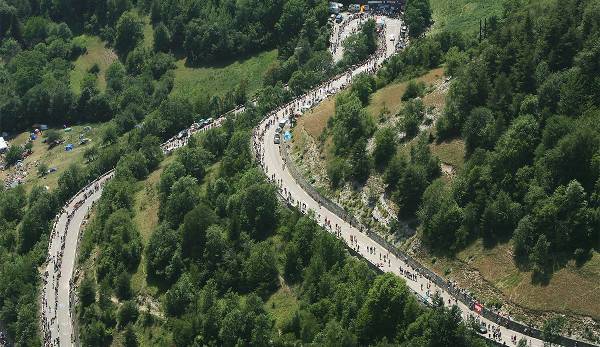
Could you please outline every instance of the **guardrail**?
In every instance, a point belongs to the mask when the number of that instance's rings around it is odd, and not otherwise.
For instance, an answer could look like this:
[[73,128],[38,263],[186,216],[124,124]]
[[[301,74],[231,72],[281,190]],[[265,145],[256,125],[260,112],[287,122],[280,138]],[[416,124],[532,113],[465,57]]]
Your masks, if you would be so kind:
[[[364,233],[382,247],[399,258],[404,259],[405,263],[407,264],[436,284],[439,288],[444,288],[456,299],[472,309],[477,301],[470,295],[454,288],[445,280],[440,276],[424,266],[411,256],[390,243],[380,235],[369,228],[362,225],[359,221],[340,206],[328,198],[324,196],[313,186],[304,177],[297,169],[294,162],[289,153],[289,144],[280,146],[280,151],[290,173],[295,180],[309,196],[333,213],[357,229]],[[489,320],[519,333],[542,340],[542,331],[528,326],[505,317],[483,306],[480,315]],[[559,339],[559,344],[568,347],[594,347],[597,345],[562,336]]]

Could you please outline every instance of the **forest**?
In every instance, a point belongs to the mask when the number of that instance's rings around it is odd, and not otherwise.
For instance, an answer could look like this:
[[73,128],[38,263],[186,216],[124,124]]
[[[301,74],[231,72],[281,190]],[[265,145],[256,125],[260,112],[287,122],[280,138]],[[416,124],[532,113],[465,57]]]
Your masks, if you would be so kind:
[[[77,291],[80,338],[84,345],[103,346],[118,342],[129,347],[139,345],[141,326],[159,326],[166,340],[178,345],[216,344],[284,345],[297,342],[352,345],[397,343],[483,345],[455,309],[446,309],[439,301],[432,309],[420,306],[400,278],[379,274],[362,261],[351,256],[341,243],[307,218],[278,203],[275,192],[252,162],[248,136],[263,114],[372,53],[374,46],[374,26],[371,21],[345,45],[350,53],[336,65],[327,50],[329,31],[327,24],[327,2],[307,0],[243,1],[153,1],[103,0],[88,2],[68,1],[0,0],[0,126],[3,131],[20,131],[37,122],[54,126],[84,122],[106,123],[100,142],[85,150],[85,164],[73,164],[60,174],[57,190],[34,187],[28,192],[22,186],[0,191],[0,319],[12,341],[21,346],[40,346],[38,298],[41,284],[38,269],[45,261],[50,227],[59,208],[83,185],[115,166],[117,175],[107,186],[81,243],[81,263],[92,257],[94,268],[86,271]],[[243,84],[225,95],[201,102],[172,96],[174,60],[183,56],[191,66],[210,64],[272,48],[278,49],[278,60],[266,73],[262,90],[248,96]],[[159,186],[159,225],[145,246],[133,219],[134,184],[146,178],[166,160],[158,144],[195,121],[198,114],[216,116],[238,104],[244,104],[252,95],[258,103],[220,128],[209,132],[177,153],[161,174]],[[87,50],[74,37],[83,33],[100,37],[119,57],[106,71],[106,89],[99,88],[98,66],[93,66],[84,77],[80,91],[71,89],[69,75],[75,60]],[[144,258],[148,282],[161,287],[160,308],[166,320],[158,319],[134,300],[137,294],[132,289],[130,276]],[[265,308],[265,300],[283,285],[296,287],[300,306],[277,331],[274,318]],[[143,17],[151,18],[153,47],[144,47]],[[24,149],[13,145],[10,164],[14,164]],[[51,130],[46,136],[59,139]]]
[[[92,247],[100,248],[95,273],[88,273],[79,290],[81,337],[85,345],[108,345],[117,332],[121,333],[125,346],[137,345],[132,324],[155,324],[157,319],[135,305],[131,288],[131,271],[139,264],[141,252],[145,252],[148,281],[165,291],[161,301],[166,317],[164,329],[171,332],[176,346],[203,345],[285,345],[296,343],[351,346],[377,343],[443,345],[448,342],[465,346],[485,346],[484,342],[474,335],[455,309],[446,309],[440,301],[432,309],[421,306],[399,277],[378,274],[363,261],[351,256],[341,241],[325,231],[309,218],[280,204],[275,191],[252,161],[248,144],[250,129],[261,117],[257,109],[251,109],[219,128],[209,131],[175,154],[175,159],[164,168],[159,181],[160,224],[153,232],[146,248],[141,250],[138,231],[133,223],[131,180],[144,178],[135,176],[136,169],[120,160],[117,176],[109,185],[98,206],[98,214],[86,235],[84,253],[89,255]],[[274,317],[265,310],[265,300],[282,286],[298,288],[299,308],[275,331]],[[216,164],[218,175],[205,175]],[[119,298],[119,306],[110,300],[111,295]]]
[[[521,269],[533,271],[533,282],[546,283],[553,272],[570,260],[583,265],[600,246],[600,136],[598,125],[598,57],[599,51],[598,30],[599,6],[597,1],[550,2],[542,11],[535,11],[524,1],[507,1],[502,16],[489,18],[480,37],[465,37],[453,32],[440,32],[417,40],[390,60],[375,76],[356,79],[346,94],[336,98],[335,115],[329,121],[325,134],[333,139],[333,158],[327,162],[327,174],[333,189],[348,181],[363,185],[371,175],[378,173],[383,177],[389,197],[398,207],[398,217],[404,220],[419,219],[421,240],[436,254],[451,256],[481,237],[488,248],[512,239],[514,260]],[[424,88],[411,80],[402,98],[406,103],[400,114],[402,120],[398,127],[377,129],[363,107],[369,103],[371,93],[397,80],[407,81],[443,64],[452,79],[444,112],[429,135],[419,133],[419,125],[424,123],[426,110],[421,99]],[[439,160],[430,153],[429,145],[455,139],[464,139],[466,148],[465,168],[450,184],[442,180]],[[397,131],[405,134],[404,143],[411,141],[410,153],[398,153]],[[366,151],[366,144],[372,138],[374,145],[372,152]]]
[[599,6],[597,1],[552,2],[542,13],[533,13],[515,1],[507,3],[503,18],[491,20],[487,25],[482,43],[467,52],[468,63],[457,65],[448,97],[446,111],[436,126],[438,141],[460,135],[465,141],[467,153],[466,168],[451,187],[442,188],[440,184],[433,184],[425,190],[419,216],[423,223],[423,238],[431,246],[438,249],[459,249],[475,237],[481,237],[489,244],[513,238],[515,261],[534,271],[534,280],[545,281],[555,268],[571,258],[582,264],[600,244],[600,129],[597,125],[598,113],[598,57],[600,53],[598,37]]
[[[0,67],[0,103],[1,125],[4,130],[19,130],[35,123],[54,125],[82,122],[102,122],[114,119],[126,130],[157,108],[173,87],[173,75],[166,72],[174,68],[174,60],[184,56],[188,65],[193,66],[238,59],[261,50],[277,48],[279,57],[264,76],[264,85],[282,89],[277,83],[288,84],[296,95],[363,58],[373,49],[373,41],[357,40],[348,43],[353,53],[336,65],[327,51],[329,34],[327,27],[328,10],[326,1],[300,0],[277,0],[266,4],[262,1],[147,1],[113,0],[71,4],[70,0],[46,2],[0,0],[0,53],[3,63]],[[99,36],[119,55],[119,61],[111,65],[107,73],[107,91],[97,88],[98,68],[93,66],[83,80],[80,93],[75,93],[69,86],[69,74],[75,59],[85,53],[85,48],[72,37],[82,33]],[[246,87],[242,80],[238,87],[225,94],[191,102],[195,113],[216,116],[245,101]],[[153,48],[144,46],[144,24],[141,16],[151,16]]]
[[[421,307],[400,278],[378,273],[346,250],[342,243],[307,218],[279,203],[274,189],[251,160],[250,133],[264,114],[362,59],[374,50],[372,21],[345,43],[348,54],[336,65],[327,49],[329,35],[327,0],[189,0],[120,0],[72,1],[0,0],[0,130],[16,132],[39,122],[55,126],[85,122],[107,123],[101,141],[85,150],[86,163],[72,165],[59,176],[59,188],[48,192],[44,187],[0,189],[0,320],[18,346],[40,346],[38,298],[41,284],[38,268],[46,259],[49,229],[59,208],[87,182],[116,166],[116,178],[108,184],[82,240],[81,261],[92,258],[94,266],[79,284],[77,318],[83,345],[107,346],[117,342],[127,346],[138,346],[142,327],[159,327],[156,344],[193,345],[286,345],[299,343],[329,345],[485,346],[457,311],[437,302],[431,307]],[[406,16],[413,42],[407,49],[390,59],[376,76],[361,76],[339,97],[328,130],[333,136],[335,155],[327,170],[335,185],[345,181],[363,182],[376,170],[382,174],[402,217],[420,219],[422,240],[437,253],[452,254],[480,236],[489,244],[513,239],[515,260],[542,281],[568,258],[584,263],[600,240],[600,129],[598,125],[599,27],[600,7],[595,0],[554,1],[544,11],[532,12],[522,1],[507,1],[503,16],[490,20],[479,40],[447,32],[423,35],[432,20],[427,1],[408,1]],[[442,64],[453,78],[444,114],[431,137],[417,134],[424,114],[419,85],[411,85],[402,130],[417,142],[408,156],[398,155],[391,130],[377,131],[363,109],[373,91],[397,80],[413,77]],[[189,66],[205,66],[275,48],[279,57],[263,77],[263,87],[251,96],[243,83],[224,95],[201,101],[172,96],[175,59],[184,58]],[[85,76],[79,92],[72,90],[68,76],[76,59],[86,52],[74,37],[83,33],[100,37],[119,57],[106,71],[106,90],[99,89],[98,70],[93,67]],[[145,246],[134,222],[134,187],[163,165],[158,185],[159,223]],[[253,98],[257,102],[244,113],[195,139],[190,145],[165,159],[158,144],[202,117],[216,116]],[[429,142],[462,137],[468,150],[466,168],[450,185],[442,180],[438,159],[429,152]],[[148,284],[158,286],[161,318],[136,303],[130,277],[144,258]],[[283,323],[271,314],[265,304],[278,289],[292,287],[300,305]],[[152,47],[144,47],[144,18],[150,18]],[[365,150],[371,137],[376,145],[372,156]],[[15,159],[24,148],[13,147]]]

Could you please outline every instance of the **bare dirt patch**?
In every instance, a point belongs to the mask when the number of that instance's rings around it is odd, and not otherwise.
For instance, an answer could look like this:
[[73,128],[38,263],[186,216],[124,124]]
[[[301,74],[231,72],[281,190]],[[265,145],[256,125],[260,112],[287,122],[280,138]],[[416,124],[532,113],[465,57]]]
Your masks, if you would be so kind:
[[[379,90],[373,94],[370,102],[367,108],[367,112],[373,116],[377,121],[382,109],[387,109],[392,114],[398,113],[402,107],[402,101],[401,99],[409,82],[402,82],[389,85]],[[424,75],[417,78],[415,80],[426,84],[426,86],[435,85],[441,82],[441,78],[443,77],[443,68],[437,68],[430,71]],[[429,106],[426,102],[424,98],[424,103]]]
[[486,305],[494,303],[502,303],[501,311],[520,321],[533,326],[541,327],[546,320],[558,314],[565,315],[568,319],[567,327],[564,332],[577,337],[586,337],[584,331],[586,327],[591,331],[595,331],[598,338],[600,329],[599,319],[600,309],[598,300],[594,299],[600,296],[600,285],[596,279],[600,277],[600,254],[594,253],[593,258],[580,268],[571,263],[554,273],[549,283],[544,286],[531,283],[531,273],[520,271],[513,261],[510,243],[497,245],[490,249],[484,248],[481,241],[477,241],[462,251],[454,258],[438,258],[433,256],[422,246],[417,238],[413,238],[403,246],[424,264],[442,276],[457,282],[459,286],[468,290]]
[[315,139],[319,138],[326,127],[329,119],[334,116],[335,108],[335,97],[329,97],[314,108],[310,110],[300,117],[297,124],[297,128],[301,128],[305,130],[307,134]]

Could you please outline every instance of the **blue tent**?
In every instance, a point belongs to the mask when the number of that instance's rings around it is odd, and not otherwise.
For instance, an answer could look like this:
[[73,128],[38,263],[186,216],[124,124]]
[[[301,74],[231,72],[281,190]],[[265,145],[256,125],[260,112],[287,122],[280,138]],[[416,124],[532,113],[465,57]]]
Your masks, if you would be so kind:
[[69,144],[65,146],[65,151],[69,151],[73,150],[74,146],[73,144]]
[[292,135],[289,130],[285,132],[283,137],[285,141],[289,141],[288,142],[292,139]]

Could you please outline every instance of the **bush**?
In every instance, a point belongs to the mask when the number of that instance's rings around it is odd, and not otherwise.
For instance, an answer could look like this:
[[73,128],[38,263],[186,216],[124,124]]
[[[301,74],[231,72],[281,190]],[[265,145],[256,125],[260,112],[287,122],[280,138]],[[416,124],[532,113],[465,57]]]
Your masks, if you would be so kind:
[[46,175],[48,170],[48,165],[45,163],[40,163],[40,164],[37,169],[38,176],[42,177]]
[[401,99],[402,101],[406,101],[412,99],[423,96],[425,88],[425,84],[422,82],[417,82],[414,80],[410,80],[407,85],[407,87]]
[[130,323],[135,323],[139,315],[139,312],[136,304],[132,301],[126,301],[121,307],[118,312],[118,320],[120,327],[124,327]]
[[425,116],[425,109],[422,100],[410,100],[404,108],[402,112],[403,118],[401,124],[403,130],[406,134],[406,137],[410,139],[414,137],[418,134],[420,126]]
[[118,298],[124,300],[122,299],[127,299],[131,298],[132,294],[131,287],[131,276],[127,272],[123,271],[119,275],[116,280],[116,285],[115,292]]
[[45,132],[45,135],[47,142],[49,145],[54,142],[62,139],[62,134],[58,131],[54,129],[50,129]]
[[12,145],[8,150],[6,154],[6,162],[8,166],[11,166],[15,164],[20,160],[22,159],[23,149],[23,147],[16,145]]
[[94,63],[88,70],[89,73],[96,75],[100,72],[100,68],[98,64],[96,63]]
[[373,155],[376,166],[381,169],[388,163],[391,158],[395,155],[396,151],[395,134],[393,129],[389,127],[385,127],[387,128],[382,128],[376,133],[375,138],[375,147]]
[[345,160],[341,158],[335,158],[328,164],[327,169],[327,174],[330,180],[332,188],[336,188],[340,186],[346,178],[348,169],[347,164]]

